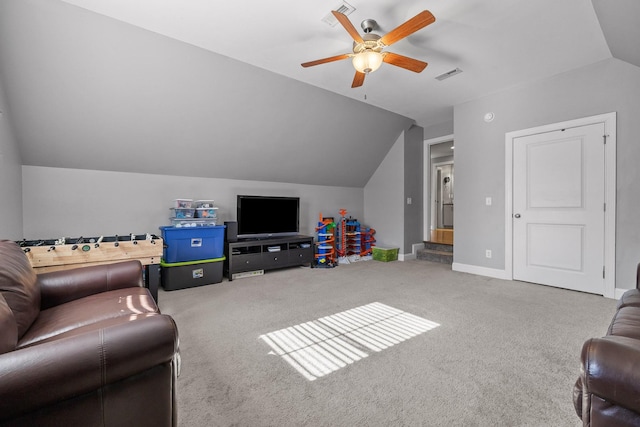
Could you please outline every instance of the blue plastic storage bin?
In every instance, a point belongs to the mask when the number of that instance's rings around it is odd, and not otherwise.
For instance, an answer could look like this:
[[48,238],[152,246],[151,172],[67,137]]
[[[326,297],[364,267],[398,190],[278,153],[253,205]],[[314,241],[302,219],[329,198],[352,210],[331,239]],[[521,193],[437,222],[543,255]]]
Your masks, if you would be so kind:
[[180,227],[164,226],[160,228],[164,242],[163,257],[163,261],[167,263],[173,263],[191,261],[214,259],[220,258],[224,256],[224,225],[218,226],[194,227]]

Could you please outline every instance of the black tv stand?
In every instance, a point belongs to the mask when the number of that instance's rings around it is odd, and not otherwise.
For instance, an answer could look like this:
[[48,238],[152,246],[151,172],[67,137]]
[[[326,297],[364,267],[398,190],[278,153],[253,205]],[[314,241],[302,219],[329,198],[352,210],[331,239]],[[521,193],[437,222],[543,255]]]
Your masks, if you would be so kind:
[[225,242],[225,251],[224,272],[231,282],[234,274],[264,270],[268,270],[309,264],[312,268],[314,256],[314,238],[310,236],[296,235],[297,236],[278,237],[258,239],[243,239],[236,242]]

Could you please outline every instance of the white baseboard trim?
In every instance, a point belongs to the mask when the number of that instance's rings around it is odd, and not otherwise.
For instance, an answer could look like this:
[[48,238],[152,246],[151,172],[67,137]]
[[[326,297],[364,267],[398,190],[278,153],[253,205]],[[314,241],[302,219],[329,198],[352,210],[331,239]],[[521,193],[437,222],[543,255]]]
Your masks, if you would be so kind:
[[455,271],[474,274],[484,276],[495,278],[508,280],[512,280],[512,278],[507,276],[506,270],[502,270],[484,267],[477,266],[458,263],[454,262],[452,265],[452,270]]
[[405,261],[417,259],[417,251],[420,249],[424,248],[424,242],[420,242],[422,243],[416,243],[412,244],[412,253],[410,254],[399,254],[398,256],[398,260],[401,261]]
[[411,254],[398,254],[398,260],[401,261],[406,261],[416,259],[416,255],[415,252]]
[[[505,270],[501,270],[477,266],[458,263],[453,262],[452,266],[452,270],[455,271],[473,274],[495,278],[507,280],[514,280],[508,276]],[[622,296],[628,289],[616,288],[614,298],[618,301]]]

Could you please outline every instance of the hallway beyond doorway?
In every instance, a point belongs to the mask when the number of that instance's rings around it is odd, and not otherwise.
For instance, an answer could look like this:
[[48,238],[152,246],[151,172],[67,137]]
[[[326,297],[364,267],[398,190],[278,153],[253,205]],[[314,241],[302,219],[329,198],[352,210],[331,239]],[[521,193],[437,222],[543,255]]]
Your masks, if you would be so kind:
[[431,231],[430,242],[437,243],[453,245],[454,230],[449,228],[438,228]]

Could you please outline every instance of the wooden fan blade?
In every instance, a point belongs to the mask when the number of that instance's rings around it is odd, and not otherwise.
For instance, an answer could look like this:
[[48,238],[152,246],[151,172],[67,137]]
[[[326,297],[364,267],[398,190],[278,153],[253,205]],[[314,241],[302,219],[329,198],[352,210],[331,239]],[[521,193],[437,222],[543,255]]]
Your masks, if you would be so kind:
[[435,22],[435,17],[427,10],[425,10],[420,13],[399,26],[392,30],[382,37],[379,41],[385,45],[389,46],[434,22]]
[[384,62],[418,73],[422,72],[426,67],[428,63],[415,59],[401,55],[390,52],[386,52],[383,58]]
[[353,82],[351,87],[354,88],[362,86],[364,82],[365,77],[365,73],[362,73],[358,71],[356,71]]
[[347,16],[340,12],[332,11],[332,13],[341,24],[351,36],[357,43],[364,43],[363,39],[356,29],[350,21]]
[[302,67],[309,67],[326,63],[332,62],[349,58],[352,55],[348,54],[341,54],[343,55],[339,55],[313,61],[302,63]]

